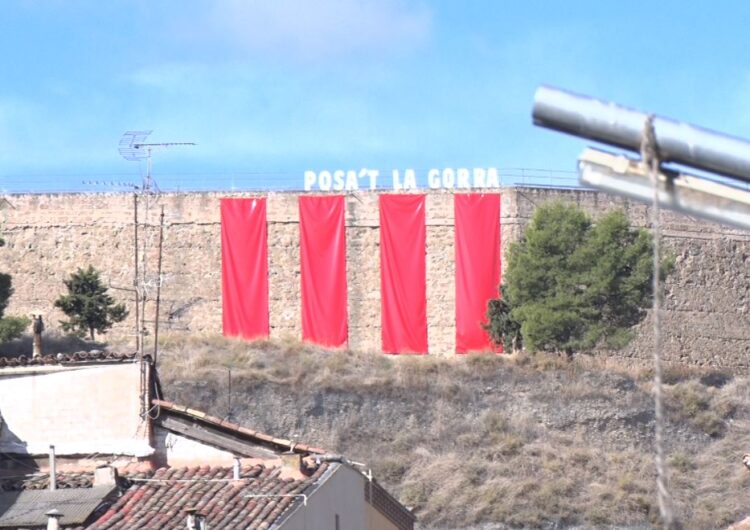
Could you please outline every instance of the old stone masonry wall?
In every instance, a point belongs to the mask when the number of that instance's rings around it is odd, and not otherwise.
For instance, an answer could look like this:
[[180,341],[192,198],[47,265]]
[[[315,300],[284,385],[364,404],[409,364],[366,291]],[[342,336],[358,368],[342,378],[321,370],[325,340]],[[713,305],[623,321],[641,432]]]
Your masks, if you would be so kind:
[[[48,328],[56,328],[62,316],[52,305],[64,288],[62,280],[77,268],[92,265],[99,269],[108,285],[132,290],[134,250],[133,225],[133,195],[127,194],[10,195],[0,206],[0,218],[7,245],[0,250],[0,270],[12,273],[15,290],[7,314],[44,313]],[[668,282],[664,326],[666,358],[673,361],[745,368],[750,347],[750,319],[748,312],[750,234],[667,212],[663,217],[665,244],[675,255],[677,268]],[[250,193],[167,193],[139,203],[141,219],[147,219],[150,227],[140,227],[140,240],[146,242],[147,253],[138,266],[146,268],[150,300],[147,305],[147,320],[153,321],[156,275],[159,209],[164,206],[166,225],[164,240],[161,329],[175,333],[221,333],[221,277],[220,198],[258,196]],[[359,192],[346,196],[347,273],[349,314],[349,345],[353,350],[380,351],[380,286],[378,193]],[[297,338],[301,337],[298,194],[270,193],[267,197],[271,338]],[[426,193],[427,247],[426,251],[428,331],[430,354],[451,355],[455,349],[455,312],[453,199],[450,192],[437,191]],[[503,256],[512,241],[517,240],[537,205],[553,199],[575,202],[596,215],[614,208],[624,208],[635,226],[647,226],[648,208],[587,191],[510,188],[502,190],[501,229]],[[650,357],[650,326],[645,321],[631,346],[616,354],[644,360]],[[109,334],[123,340],[134,333],[132,292],[113,289],[112,294],[130,306],[132,315]]]

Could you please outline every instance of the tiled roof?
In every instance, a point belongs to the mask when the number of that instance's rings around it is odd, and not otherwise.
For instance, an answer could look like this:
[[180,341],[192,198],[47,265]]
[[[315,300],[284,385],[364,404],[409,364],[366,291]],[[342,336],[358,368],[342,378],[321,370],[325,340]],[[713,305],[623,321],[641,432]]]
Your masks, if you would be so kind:
[[175,413],[212,426],[218,429],[228,431],[247,439],[252,442],[271,447],[277,450],[302,454],[325,454],[326,450],[287,439],[277,438],[267,434],[247,428],[231,422],[212,416],[200,411],[166,401],[160,400],[153,400],[153,405],[164,411]]
[[63,354],[63,353],[52,354],[35,357],[20,356],[16,357],[6,357],[0,356],[0,368],[56,365],[77,364],[109,362],[122,362],[135,360],[137,357],[137,353],[119,353],[97,350],[93,350],[88,352],[84,351]]
[[[38,473],[29,475],[4,479],[0,479],[0,491],[7,491],[44,490],[49,488],[49,474]],[[57,473],[57,489],[89,488],[93,486],[93,473]]]
[[232,469],[203,466],[187,468],[164,468],[157,470],[153,478],[135,483],[107,512],[87,529],[94,530],[135,530],[146,529],[181,530],[185,528],[187,508],[192,507],[205,516],[208,528],[267,529],[293,505],[303,502],[303,493],[319,479],[330,465],[323,463],[311,477],[301,480],[279,478],[281,468],[266,468],[262,466],[245,467],[241,471],[240,480],[232,480]]
[[43,490],[29,490],[18,492],[8,492],[0,493],[0,528],[35,528],[46,527],[47,521],[46,512],[52,509],[56,509],[63,515],[59,523],[64,527],[83,524],[97,516],[93,513],[104,503],[116,496],[117,487],[113,485],[79,489]]
[[[34,473],[26,475],[16,476],[5,478],[0,478],[0,491],[8,492],[15,491],[38,490],[44,490],[49,488],[49,474],[45,473]],[[94,472],[63,472],[56,474],[57,478],[56,483],[57,489],[68,489],[89,488],[93,487]],[[139,479],[148,478],[153,475],[153,471],[129,471],[120,469],[118,472],[118,485],[122,488],[130,487],[133,479]]]

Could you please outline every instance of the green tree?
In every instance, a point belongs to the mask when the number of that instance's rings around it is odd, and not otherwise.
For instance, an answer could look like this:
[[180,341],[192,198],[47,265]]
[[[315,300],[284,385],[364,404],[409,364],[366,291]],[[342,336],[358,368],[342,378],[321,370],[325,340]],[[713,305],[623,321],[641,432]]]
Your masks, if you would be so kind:
[[115,304],[114,300],[107,292],[107,288],[103,285],[98,271],[90,265],[87,269],[78,268],[68,279],[63,281],[69,293],[60,296],[55,302],[55,306],[59,308],[68,316],[69,320],[60,322],[64,331],[83,337],[88,332],[91,341],[95,339],[95,332],[104,333],[115,323],[120,322],[127,317],[128,312],[123,304]]
[[[24,317],[20,317],[4,316],[5,309],[7,308],[10,298],[13,293],[12,283],[12,279],[10,275],[5,273],[0,273],[0,343],[9,341],[22,335],[23,331],[28,327],[30,320]],[[5,242],[0,236],[0,247],[4,246]]]
[[[561,203],[549,203],[537,209],[521,241],[511,245],[508,266],[501,289],[503,304],[493,301],[488,307],[488,330],[495,343],[505,343],[519,331],[524,344],[531,351],[572,352],[589,350],[600,344],[615,348],[624,346],[631,339],[631,328],[644,317],[652,293],[652,238],[645,229],[632,230],[624,213],[617,211],[605,215],[596,223],[581,209]],[[662,267],[664,275],[671,266],[666,262]]]

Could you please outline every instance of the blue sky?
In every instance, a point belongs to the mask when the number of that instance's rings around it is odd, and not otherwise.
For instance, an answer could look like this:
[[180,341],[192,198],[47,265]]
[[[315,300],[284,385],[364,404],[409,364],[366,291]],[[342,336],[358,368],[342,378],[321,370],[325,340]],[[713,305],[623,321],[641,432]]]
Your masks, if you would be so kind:
[[153,129],[152,141],[194,141],[199,145],[156,153],[153,174],[165,187],[300,186],[304,170],[471,167],[534,168],[572,171],[584,142],[533,127],[530,118],[534,89],[543,82],[744,137],[750,137],[749,3],[740,1],[688,2],[525,1],[297,0],[157,1],[3,0],[0,21],[0,189],[80,189],[84,180],[135,181],[143,168],[118,156],[117,144],[124,130]]

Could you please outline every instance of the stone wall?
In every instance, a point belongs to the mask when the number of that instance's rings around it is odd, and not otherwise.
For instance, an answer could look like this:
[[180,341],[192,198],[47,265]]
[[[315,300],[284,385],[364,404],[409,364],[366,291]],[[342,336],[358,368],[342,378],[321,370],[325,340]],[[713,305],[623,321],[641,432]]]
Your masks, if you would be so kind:
[[[740,230],[662,210],[660,220],[662,228],[664,251],[675,258],[675,269],[666,282],[665,313],[662,323],[663,356],[669,362],[732,368],[746,371],[750,363],[750,319],[748,301],[750,293],[750,232]],[[648,206],[619,199],[603,193],[571,190],[515,189],[507,192],[504,204],[514,209],[503,214],[505,244],[519,235],[537,205],[550,200],[561,200],[577,204],[596,216],[614,209],[624,209],[633,226],[649,227],[650,212]],[[650,361],[652,354],[652,322],[647,318],[638,327],[634,339],[624,351],[607,353],[635,360]]]
[[[94,265],[114,288],[133,289],[133,195],[124,194],[12,195],[0,204],[6,247],[0,249],[0,270],[12,272],[15,291],[7,314],[24,314],[36,310],[42,312],[49,327],[55,328],[62,315],[52,306],[55,298],[64,291],[62,280],[79,266]],[[750,234],[668,212],[663,215],[665,246],[675,254],[677,267],[668,284],[664,327],[666,356],[669,360],[745,368],[750,342],[748,303],[750,277],[745,266],[750,257]],[[165,208],[161,330],[184,333],[221,333],[221,260],[219,198],[253,196],[235,193],[168,193],[139,204],[140,214],[151,226],[140,228],[139,239],[146,242],[147,252],[138,267],[146,268],[148,288],[147,320],[153,321],[156,275],[159,210]],[[360,192],[346,196],[346,208],[350,344],[351,349],[379,351],[380,345],[380,297],[378,193]],[[270,193],[268,197],[270,320],[272,338],[299,338],[301,333],[298,210],[296,194]],[[451,192],[437,191],[427,193],[427,284],[428,333],[431,354],[451,355],[455,346],[454,310],[455,306],[453,202]],[[552,199],[575,202],[596,215],[614,208],[624,208],[635,226],[647,226],[648,208],[589,191],[511,188],[503,190],[501,228],[503,253],[519,237],[536,205]],[[645,322],[633,343],[619,355],[647,359],[650,355],[650,327]],[[132,316],[109,334],[124,340],[134,334],[132,292],[114,289],[113,294],[129,304]]]

